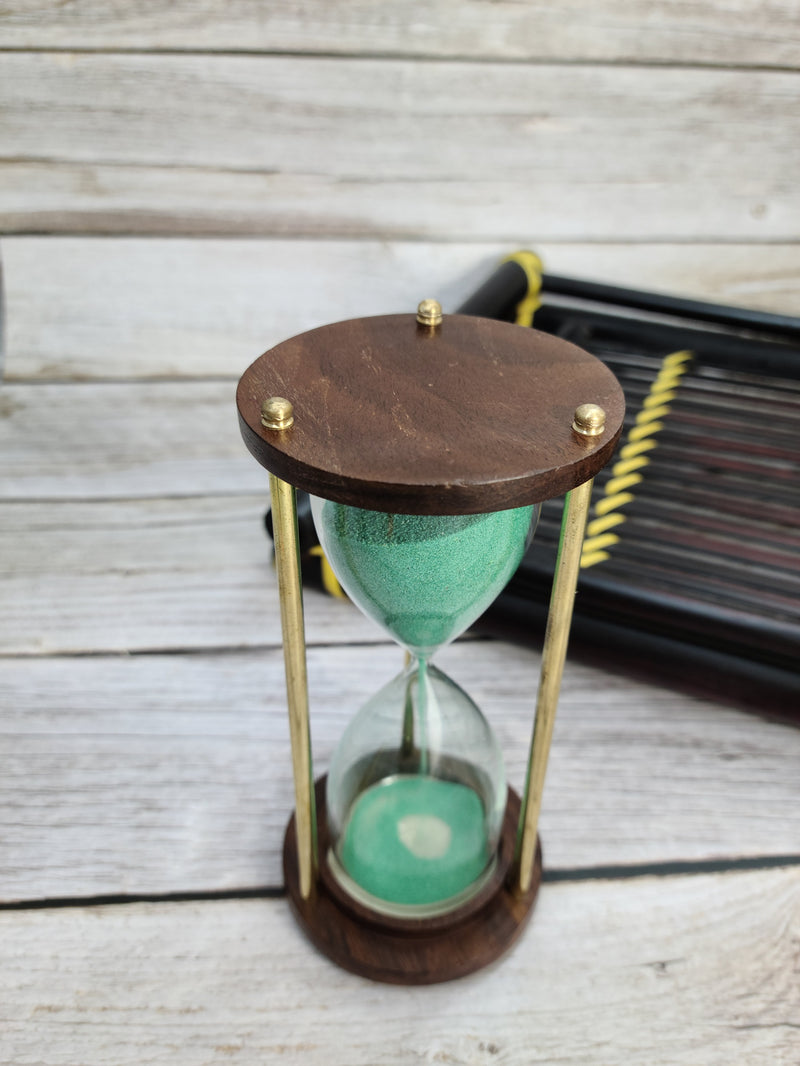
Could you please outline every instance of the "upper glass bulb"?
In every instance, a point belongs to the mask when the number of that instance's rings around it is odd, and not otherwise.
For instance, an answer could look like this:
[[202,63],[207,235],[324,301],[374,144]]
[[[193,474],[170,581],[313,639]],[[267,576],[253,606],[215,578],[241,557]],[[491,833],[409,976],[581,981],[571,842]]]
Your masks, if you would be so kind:
[[312,511],[321,545],[344,590],[359,607],[413,654],[426,657],[458,636],[487,609],[515,571],[527,546],[536,507],[531,506],[490,513],[440,516],[395,514],[371,511],[312,497]]

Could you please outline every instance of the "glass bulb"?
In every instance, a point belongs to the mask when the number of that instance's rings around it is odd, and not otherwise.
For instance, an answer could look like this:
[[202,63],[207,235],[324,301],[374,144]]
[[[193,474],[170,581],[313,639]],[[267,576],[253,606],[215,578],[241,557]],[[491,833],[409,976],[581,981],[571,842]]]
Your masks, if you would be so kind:
[[479,515],[419,516],[368,511],[312,497],[312,512],[322,548],[348,596],[414,656],[406,669],[372,697],[350,722],[335,753],[328,776],[326,801],[331,850],[329,866],[346,891],[374,910],[390,914],[423,916],[447,912],[479,891],[493,871],[506,803],[506,784],[501,750],[486,720],[470,696],[429,661],[435,650],[461,634],[493,601],[513,573],[526,549],[537,508],[529,507]]
[[442,516],[394,514],[366,510],[312,497],[312,511],[321,546],[346,593],[361,609],[414,654],[427,656],[459,635],[487,609],[514,573],[528,544],[534,516],[539,509],[531,506],[483,514]]
[[506,786],[502,755],[493,733],[475,702],[445,674],[423,660],[414,662],[369,700],[348,725],[332,761],[327,782],[328,823],[335,857],[342,872],[373,899],[367,901],[376,909],[403,912],[410,904],[428,907],[457,897],[489,872],[498,842],[506,800]]

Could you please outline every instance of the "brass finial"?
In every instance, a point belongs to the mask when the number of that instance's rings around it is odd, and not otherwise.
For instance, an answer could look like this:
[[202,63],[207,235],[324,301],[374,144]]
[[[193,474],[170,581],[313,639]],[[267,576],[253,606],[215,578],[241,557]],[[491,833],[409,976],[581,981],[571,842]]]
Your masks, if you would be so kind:
[[291,427],[294,421],[292,403],[281,397],[275,396],[263,401],[261,408],[261,422],[264,427],[271,430],[285,430]]
[[443,316],[442,309],[440,303],[433,299],[425,299],[418,305],[416,319],[418,324],[430,327],[435,327],[441,324]]
[[601,435],[605,427],[606,414],[603,408],[593,403],[586,403],[578,406],[575,412],[572,429],[583,436],[592,437]]

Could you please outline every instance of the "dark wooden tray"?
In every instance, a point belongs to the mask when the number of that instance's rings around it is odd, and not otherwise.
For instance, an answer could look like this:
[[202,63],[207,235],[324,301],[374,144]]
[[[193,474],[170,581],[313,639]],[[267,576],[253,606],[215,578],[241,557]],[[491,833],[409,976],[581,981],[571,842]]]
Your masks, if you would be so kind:
[[[694,680],[719,694],[733,694],[745,705],[800,715],[800,320],[544,275],[535,327],[569,339],[604,360],[622,384],[628,406],[620,447],[623,452],[645,411],[660,411],[635,483],[619,489],[619,455],[596,479],[592,508],[619,519],[609,530],[617,542],[585,553],[573,625],[573,636],[591,650],[624,657],[648,672],[660,670],[672,678]],[[557,546],[560,505],[545,503],[536,539],[491,616],[510,625],[542,624]],[[461,311],[510,319],[528,289],[528,277],[517,262],[505,263]],[[669,358],[680,351],[691,354],[672,361],[682,369],[674,388],[659,391],[659,375]]]

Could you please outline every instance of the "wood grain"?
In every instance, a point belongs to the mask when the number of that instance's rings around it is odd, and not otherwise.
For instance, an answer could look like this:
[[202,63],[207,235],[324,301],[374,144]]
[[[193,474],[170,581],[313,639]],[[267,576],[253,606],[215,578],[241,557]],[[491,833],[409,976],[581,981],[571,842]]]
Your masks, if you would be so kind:
[[320,862],[319,877],[310,897],[304,899],[300,887],[295,815],[289,821],[284,839],[283,856],[284,881],[292,913],[314,946],[343,969],[372,980],[401,985],[435,984],[460,978],[492,965],[516,943],[527,925],[539,891],[542,875],[542,852],[538,843],[533,857],[531,883],[523,895],[518,894],[512,872],[520,811],[520,797],[510,788],[492,878],[466,902],[454,910],[425,919],[380,915],[357,901],[340,886],[327,861],[331,845],[326,806],[326,776],[316,781],[316,805]]
[[0,229],[79,232],[97,215],[96,232],[199,232],[460,239],[659,240],[795,240],[800,232],[800,208],[789,175],[798,168],[800,75],[793,72],[515,64],[281,57],[50,53],[8,53],[0,71],[2,167],[0,175]]
[[5,7],[0,28],[0,47],[40,48],[250,51],[344,54],[365,53],[414,56],[491,58],[505,60],[589,60],[775,66],[800,66],[797,5],[791,0],[729,2],[722,0],[687,5],[655,0],[644,8],[617,0],[572,2],[568,6],[489,0],[464,5],[456,0],[411,0],[389,8],[379,0],[360,0],[351,3],[311,0],[299,5],[283,0],[264,5],[255,0],[230,0],[223,6],[208,0],[184,0],[166,5],[147,0],[124,3],[75,3],[49,8],[34,0],[16,0]]
[[226,1060],[357,1066],[444,1062],[478,1066],[560,1062],[598,1066],[637,1060],[642,1048],[651,1066],[725,1066],[734,1061],[753,1066],[794,1066],[800,1020],[796,967],[800,908],[800,870],[544,886],[533,919],[518,946],[496,967],[453,984],[416,990],[378,986],[342,972],[313,952],[291,920],[285,902],[254,900],[57,910],[0,915],[0,1047],[7,1062],[41,1062],[43,1046],[49,1065],[129,1061],[157,1064],[176,1054],[186,1066]]
[[144,383],[72,384],[67,388],[54,384],[6,386],[0,399],[0,449],[5,457],[0,499],[109,499],[265,492],[267,477],[245,450],[238,432],[234,400],[235,380]]
[[[282,884],[281,850],[285,826],[294,803],[281,650],[274,647],[240,652],[0,659],[0,762],[0,807],[5,825],[0,840],[0,898],[7,900],[114,894],[206,891]],[[797,775],[800,731],[606,671],[568,661],[545,791],[541,825],[545,870],[795,854],[800,833]],[[522,788],[539,666],[537,652],[497,642],[458,642],[436,661],[478,701],[498,735],[512,786]],[[312,646],[309,653],[312,744],[317,775],[327,770],[334,747],[353,713],[402,666],[402,653],[393,645],[353,646],[343,619],[353,608],[341,603],[342,615],[330,618],[325,637],[332,646]],[[311,617],[324,601],[321,596],[306,605]]]
[[[553,271],[794,312],[800,272],[797,173],[800,42],[797,0],[545,4],[444,0],[423,4],[179,0],[57,4],[16,0],[0,14],[0,232],[7,297],[8,384],[0,395],[0,578],[0,899],[31,901],[102,894],[226,891],[280,884],[280,845],[292,798],[274,582],[260,525],[267,484],[237,437],[234,380],[259,352],[302,329],[366,313],[406,312],[427,295],[455,308],[507,251],[530,242]],[[503,966],[448,988],[396,991],[369,985],[327,965],[301,939],[284,902],[262,900],[48,909],[0,915],[0,1060],[17,1063],[220,1061],[521,1063],[795,1066],[800,1019],[796,967],[800,881],[795,870],[600,881],[618,865],[797,854],[797,731],[574,662],[568,668],[541,818],[547,870],[581,870],[589,882],[545,885],[533,925]],[[399,656],[350,605],[308,594],[313,734],[318,773],[324,770],[351,711],[399,667]],[[450,648],[440,662],[487,708],[518,786],[527,749],[538,657],[534,651],[475,641]]]
[[[382,314],[413,310],[421,298],[433,296],[452,312],[517,244],[241,239],[8,237],[0,242],[7,310],[5,380],[132,379],[239,375],[257,355],[288,337],[320,325],[369,313]],[[770,310],[793,312],[800,280],[800,247],[795,245],[559,244],[537,242],[535,246],[551,273],[591,278]]]
[[253,494],[265,486],[266,475],[245,449],[237,430],[233,381],[188,381],[43,384],[8,384],[0,398],[0,448],[4,455],[4,469],[0,487],[0,500],[62,499],[110,499],[202,496],[213,494]]
[[[629,173],[574,182],[569,168],[595,170],[595,160],[612,154],[599,144],[584,159],[581,139],[560,150],[568,167],[562,173],[551,156],[552,170],[538,164],[539,137],[523,139],[508,131],[507,141],[517,147],[527,174],[511,180],[500,166],[494,175],[474,181],[468,157],[451,176],[374,179],[370,173],[342,178],[290,170],[265,173],[197,166],[15,160],[0,161],[0,232],[28,234],[259,236],[453,241],[460,240],[502,241],[514,245],[544,241],[669,243],[794,242],[798,230],[795,192],[778,171],[777,150],[756,147],[765,163],[764,172],[740,183],[741,146],[720,144],[720,155],[730,154],[717,172],[710,145],[716,145],[717,130],[709,127],[700,144],[678,134],[679,146],[650,145],[635,157]],[[648,140],[647,128],[619,134],[597,119],[610,143]],[[396,137],[408,140],[413,157],[427,154],[426,146],[417,142],[411,117]],[[481,147],[470,139],[461,154],[480,156]],[[331,130],[330,141],[340,143],[351,134],[347,130]],[[795,106],[792,94],[787,101],[773,101],[769,110]],[[717,121],[722,130],[735,123],[735,116],[723,115]],[[325,157],[335,150],[326,137],[320,144]],[[595,103],[588,98],[580,105],[591,115]],[[671,174],[676,156],[683,164],[676,177]],[[460,147],[456,131],[446,133]],[[706,128],[702,115],[693,125]],[[90,145],[91,132],[80,135]],[[260,134],[269,141],[270,128]]]
[[[408,514],[472,514],[525,506],[558,496],[592,479],[609,461],[622,430],[625,402],[621,387],[604,363],[572,344],[536,330],[521,330],[514,324],[451,314],[433,328],[419,325],[414,314],[367,317],[329,325],[285,341],[256,360],[242,375],[236,393],[242,436],[251,454],[272,473],[307,492],[359,508]],[[294,423],[286,432],[263,428],[261,412],[263,402],[274,395],[291,400]],[[572,430],[577,407],[590,401],[606,412],[600,435],[587,438]]]
[[[0,617],[0,653],[33,655],[272,646],[280,642],[277,584],[272,561],[272,547],[262,524],[269,496],[261,496],[79,503],[4,504],[0,533],[0,583],[4,604]],[[322,642],[333,625],[340,639],[367,643],[386,640],[380,630],[350,606],[308,590],[316,605],[306,622],[309,640]]]

